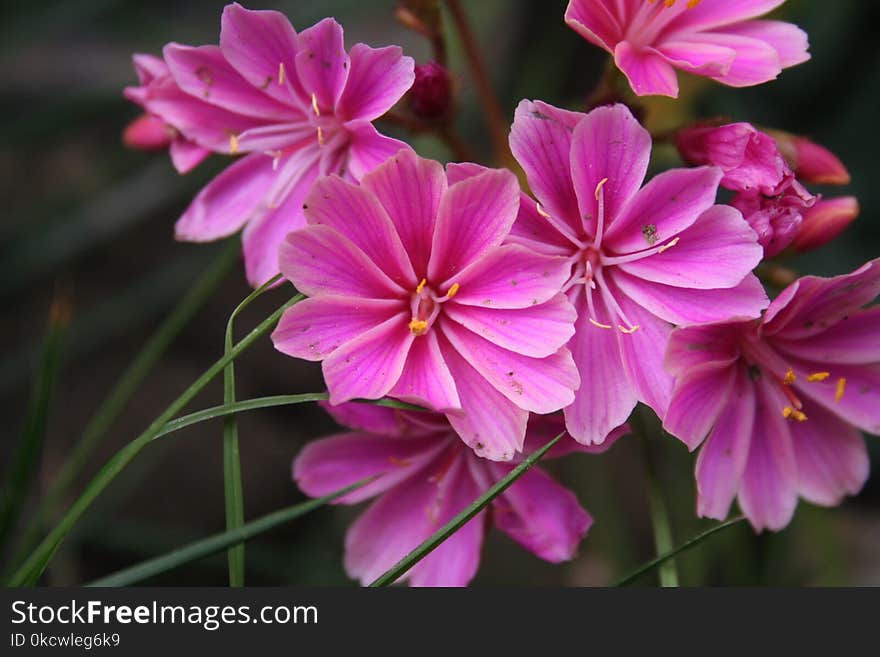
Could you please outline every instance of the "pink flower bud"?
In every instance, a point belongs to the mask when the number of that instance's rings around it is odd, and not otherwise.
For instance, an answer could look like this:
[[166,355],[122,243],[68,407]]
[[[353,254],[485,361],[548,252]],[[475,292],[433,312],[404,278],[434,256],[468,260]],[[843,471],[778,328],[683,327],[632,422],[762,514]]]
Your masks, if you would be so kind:
[[851,177],[848,171],[839,158],[826,148],[817,144],[806,137],[790,136],[791,148],[784,151],[799,179],[807,183],[830,185],[845,185],[850,183]]
[[829,242],[835,238],[859,215],[860,207],[857,198],[850,196],[821,200],[804,213],[800,230],[792,245],[797,251],[802,252],[817,248]]
[[444,67],[430,60],[427,64],[415,66],[415,80],[409,94],[410,108],[415,115],[427,119],[436,119],[445,115],[449,110],[451,103],[451,81],[448,73]]
[[157,117],[147,114],[143,114],[128,124],[123,133],[123,141],[126,146],[134,149],[151,151],[156,150],[163,150],[169,147],[176,135],[175,130]]
[[725,188],[739,192],[759,191],[768,195],[776,195],[790,172],[773,138],[747,123],[736,123],[718,127],[695,127],[682,130],[677,134],[677,145],[682,158],[690,164],[719,166],[725,174],[720,184]]
[[758,240],[764,249],[765,258],[775,256],[792,243],[797,237],[801,229],[805,212],[819,200],[802,186],[793,176],[789,175],[777,194],[772,196],[765,195],[755,190],[738,193],[730,203],[738,209],[758,236]]

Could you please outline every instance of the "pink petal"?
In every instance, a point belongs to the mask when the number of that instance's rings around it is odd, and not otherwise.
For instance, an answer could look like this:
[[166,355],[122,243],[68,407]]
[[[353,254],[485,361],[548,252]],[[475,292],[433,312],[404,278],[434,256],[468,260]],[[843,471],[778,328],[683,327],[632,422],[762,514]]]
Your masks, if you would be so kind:
[[511,402],[494,388],[444,339],[441,343],[441,351],[456,384],[462,408],[461,411],[448,413],[446,417],[463,442],[479,456],[493,460],[507,461],[512,459],[517,451],[522,449],[529,413]]
[[206,46],[194,47],[171,43],[163,49],[164,58],[179,87],[192,96],[206,102],[236,113],[266,119],[292,119],[300,113],[275,100],[252,85],[237,71],[225,59],[219,46]]
[[[590,312],[584,297],[580,297],[576,305],[578,312],[575,335],[569,345],[581,378],[581,384],[575,395],[574,403],[565,409],[566,426],[574,439],[585,445],[601,443],[611,431],[626,421],[637,402],[635,391],[625,373],[614,329],[600,328],[589,322]],[[596,314],[593,318],[599,323],[610,325],[611,318],[600,296],[594,295]]]
[[265,152],[268,156],[270,151],[283,153],[297,150],[312,145],[318,145],[317,134],[314,127],[303,121],[264,124],[256,127],[247,129],[237,135],[236,144],[238,152],[249,152],[258,151]]
[[335,175],[319,179],[313,186],[307,201],[306,216],[310,225],[326,225],[349,239],[362,251],[388,276],[404,289],[415,288],[418,282],[403,245],[391,220],[375,195],[368,190],[347,182]]
[[273,170],[271,157],[255,153],[235,161],[201,190],[175,225],[175,236],[178,240],[202,242],[215,240],[237,232],[254,214],[261,206],[276,175]]
[[617,66],[626,76],[632,89],[638,96],[653,95],[659,95],[677,98],[679,91],[677,79],[675,70],[658,51],[650,47],[636,48],[626,41],[621,41],[616,46],[614,52],[614,59]]
[[347,169],[355,179],[359,180],[387,160],[402,150],[410,150],[410,146],[402,141],[380,134],[370,122],[362,120],[351,120],[344,125],[349,133],[348,156]]
[[382,204],[394,224],[419,279],[427,275],[427,267],[437,214],[442,196],[448,184],[441,165],[437,162],[419,157],[412,151],[408,149],[399,152],[386,163],[365,176],[361,182],[363,187],[373,192]]
[[428,279],[437,285],[448,280],[502,242],[509,232],[517,214],[520,190],[515,176],[508,170],[489,170],[481,174],[450,187],[441,199],[431,249],[431,254],[428,265]]
[[775,337],[772,342],[773,346],[801,359],[826,364],[859,364],[880,362],[880,305],[865,309],[843,319],[818,335],[803,339],[788,340],[783,336]]
[[576,238],[581,234],[581,222],[569,164],[573,126],[566,115],[558,115],[553,107],[540,102],[522,100],[517,108],[509,139],[511,149],[515,157],[524,170],[530,187],[545,211],[553,217],[554,225],[571,237]]
[[185,174],[193,169],[210,155],[210,151],[200,146],[193,142],[183,138],[178,138],[171,142],[169,149],[169,153],[173,164],[178,173]]
[[388,395],[397,399],[427,407],[440,412],[461,408],[461,404],[454,380],[439,348],[436,332],[430,331],[414,340],[401,376]]
[[321,361],[341,345],[408,309],[401,300],[369,299],[346,296],[322,295],[303,300],[286,310],[271,336],[276,349],[290,356],[312,361]]
[[263,10],[255,11],[249,10],[236,3],[225,6],[221,20],[220,47],[224,57],[235,70],[253,86],[284,104],[291,104],[291,91],[287,84],[296,84],[295,58],[297,47],[297,37],[294,29],[287,18],[280,12]]
[[137,53],[132,56],[133,64],[139,80],[140,85],[145,86],[154,80],[160,78],[170,75],[167,65],[162,58],[149,54]]
[[703,30],[721,27],[763,15],[783,4],[786,0],[738,0],[734,3],[727,0],[702,0],[699,4],[681,13],[670,27],[690,31]]
[[322,369],[330,396],[330,402],[335,405],[357,398],[378,399],[387,395],[400,378],[414,337],[407,325],[410,313],[401,313],[340,346],[323,361]]
[[620,269],[638,278],[683,288],[699,289],[728,288],[737,286],[763,258],[763,251],[755,233],[737,210],[727,205],[717,205],[704,212],[694,224],[679,234],[680,240],[672,247],[660,253],[639,260],[619,265]]
[[792,428],[792,437],[798,469],[799,493],[808,501],[825,506],[833,506],[841,503],[846,495],[856,495],[861,489],[869,477],[870,461],[865,441],[860,432],[828,412],[813,405],[807,405],[806,410],[809,419]]
[[721,45],[687,41],[679,42],[667,41],[658,46],[658,50],[670,64],[678,68],[695,74],[709,76],[718,76],[726,74],[730,69],[736,54],[733,49]]
[[332,228],[325,226],[311,226],[289,234],[280,248],[280,269],[299,291],[309,296],[320,294],[332,294],[373,298],[399,298],[403,291],[384,274],[373,261],[348,239]]
[[651,153],[651,136],[637,121],[626,106],[619,104],[608,107],[601,107],[590,112],[576,127],[572,138],[571,157],[571,173],[584,226],[589,233],[595,235],[598,212],[597,188],[603,180],[602,189],[605,224],[606,228],[618,217],[621,211],[638,191],[644,179]]
[[730,405],[730,397],[737,374],[737,368],[709,362],[684,373],[676,380],[670,404],[663,420],[663,426],[666,431],[678,438],[692,451],[698,447],[709,433],[724,408]]
[[403,56],[400,46],[392,46],[376,49],[358,42],[350,52],[350,68],[347,82],[340,98],[337,110],[340,116],[350,119],[364,119],[370,121],[380,117],[392,107],[412,85],[415,78],[414,71],[414,59]]
[[621,39],[622,31],[617,18],[604,2],[596,2],[592,0],[570,0],[565,13],[565,20],[566,24],[592,43],[613,53],[614,44]]
[[779,55],[772,45],[758,39],[730,34],[701,33],[695,39],[702,43],[708,43],[727,47],[735,51],[736,55],[730,67],[725,73],[711,76],[717,81],[730,86],[743,87],[758,85],[775,79],[781,71]]
[[521,355],[494,344],[461,327],[456,323],[443,318],[441,323],[443,332],[455,349],[497,390],[515,404],[527,410],[538,413],[548,413],[558,410],[574,401],[574,390],[579,386],[579,377],[570,353],[563,349],[548,357],[539,359]]
[[753,20],[718,29],[718,33],[731,34],[756,39],[767,43],[775,49],[779,58],[779,63],[783,69],[805,62],[810,59],[808,37],[806,33],[795,25],[781,21],[771,20]]
[[[698,492],[697,511],[700,516],[723,520],[727,517],[731,503],[737,495],[748,458],[755,417],[755,390],[744,367],[730,368],[735,379],[726,404],[721,408],[711,433],[702,448],[697,459],[695,473]],[[685,404],[686,400],[682,398],[680,403]]]
[[797,470],[789,424],[780,411],[788,403],[774,383],[761,376],[756,383],[757,405],[751,442],[739,496],[739,503],[744,513],[757,532],[766,529],[777,531],[785,527],[791,520],[797,503]]
[[[880,434],[880,363],[843,365],[835,363],[802,361],[795,358],[787,358],[788,362],[795,372],[803,374],[797,385],[797,390],[800,395],[813,400],[834,414],[865,431],[874,434]],[[823,381],[810,383],[803,381],[809,373],[828,371],[832,375]],[[843,395],[837,400],[839,379],[845,379]]]
[[397,437],[358,432],[350,432],[312,441],[303,448],[293,463],[293,476],[300,489],[310,497],[322,497],[372,476],[378,476],[376,480],[338,499],[333,503],[346,504],[355,504],[386,491],[412,475],[438,456],[439,452],[448,448],[448,442],[433,435],[418,437]]
[[521,309],[544,303],[559,293],[570,274],[571,266],[567,258],[540,255],[520,245],[508,244],[490,251],[487,255],[466,268],[456,280],[461,285],[454,299],[454,303],[496,309]]
[[[329,413],[338,424],[351,429],[368,433],[392,436],[421,436],[427,433],[440,433],[444,431],[449,432],[449,427],[442,415],[419,412],[409,413],[400,409],[392,408],[357,402],[350,402],[334,406],[326,402],[319,402],[320,406]],[[410,421],[410,417],[415,415],[436,421],[436,427],[429,430]]]
[[[492,503],[493,518],[497,527],[538,557],[553,563],[570,560],[575,556],[579,543],[586,535],[592,523],[590,515],[579,503],[573,492],[559,484],[539,468],[533,468],[520,477],[513,485]],[[497,464],[487,464],[494,480],[499,480],[511,470],[512,466]]]
[[732,288],[704,290],[675,287],[638,279],[621,272],[614,272],[613,281],[622,292],[655,315],[673,324],[680,325],[698,324],[754,317],[759,317],[761,310],[767,306],[768,302],[764,288],[755,276],[750,274],[738,285]]
[[522,309],[502,309],[478,307],[458,304],[453,301],[446,306],[445,311],[447,316],[472,332],[477,334],[497,345],[527,356],[542,358],[551,355],[567,343],[569,339],[574,333],[575,310],[564,295],[559,294],[548,302]]
[[[565,421],[563,412],[547,415],[530,415],[526,438],[521,453],[514,458],[515,462],[536,451],[565,430]],[[605,453],[621,438],[630,434],[630,427],[627,423],[611,431],[600,444],[590,445],[585,445],[576,441],[569,436],[565,436],[546,453],[543,459],[559,458],[573,453],[590,454],[596,455]]]
[[746,332],[751,324],[753,328],[757,322],[749,321],[735,323],[726,323],[714,325],[696,326],[676,329],[671,333],[666,351],[665,366],[668,372],[676,377],[684,377],[694,368],[712,363],[719,367],[733,364],[741,355],[739,344],[740,336]]
[[314,94],[320,112],[333,113],[349,75],[350,60],[345,50],[344,44],[343,29],[333,18],[326,18],[315,25],[301,32],[298,38],[298,50],[295,63],[300,82],[305,93],[309,98]]
[[723,174],[718,167],[698,167],[687,169],[673,169],[657,175],[643,188],[638,192],[623,212],[608,228],[604,244],[620,254],[635,252],[664,243],[694,224],[701,215],[714,205],[718,186]]

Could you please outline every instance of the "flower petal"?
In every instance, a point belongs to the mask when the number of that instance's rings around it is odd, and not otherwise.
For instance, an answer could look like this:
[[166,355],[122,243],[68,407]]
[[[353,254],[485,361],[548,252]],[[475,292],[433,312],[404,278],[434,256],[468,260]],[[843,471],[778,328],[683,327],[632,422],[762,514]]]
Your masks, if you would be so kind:
[[700,43],[719,45],[732,49],[736,54],[728,70],[722,74],[710,76],[715,80],[724,84],[735,87],[745,87],[758,85],[776,79],[782,69],[780,62],[780,57],[775,48],[770,44],[758,39],[729,33],[702,33],[693,38]]
[[783,4],[786,0],[738,0],[734,3],[727,0],[703,0],[687,11],[681,13],[670,27],[674,29],[703,30],[721,27],[763,15]]
[[677,379],[668,410],[663,419],[663,426],[666,431],[678,438],[692,451],[701,444],[709,433],[724,408],[730,406],[730,396],[737,377],[737,368],[710,361],[687,372]]
[[304,93],[310,98],[314,95],[319,112],[332,113],[335,108],[345,86],[349,74],[350,60],[344,46],[343,27],[332,18],[326,18],[300,33],[298,39],[298,50],[295,61],[296,68]]
[[678,328],[671,333],[666,350],[665,365],[668,372],[676,377],[685,377],[691,369],[712,363],[719,367],[733,364],[740,356],[739,338],[748,328],[749,323],[753,328],[757,322],[750,321],[728,323]]
[[345,126],[349,134],[349,142],[347,152],[348,158],[347,169],[355,179],[359,180],[390,158],[402,150],[411,150],[409,145],[404,142],[381,134],[376,129],[370,122],[358,119],[347,122]]
[[860,364],[880,362],[880,306],[875,306],[855,313],[841,320],[822,333],[805,339],[787,340],[784,334],[774,337],[773,346],[801,359],[823,364]]
[[169,148],[169,154],[173,164],[178,173],[185,174],[192,170],[210,155],[210,151],[200,146],[194,142],[181,137],[172,141]]
[[622,37],[622,30],[617,18],[604,2],[596,2],[592,0],[570,0],[565,13],[565,23],[590,42],[613,53],[614,44]]
[[389,393],[391,397],[415,404],[424,406],[440,412],[461,408],[461,404],[454,380],[439,348],[436,332],[430,331],[414,340],[400,378]]
[[[813,400],[832,413],[869,433],[880,435],[880,363],[840,365],[835,363],[802,361],[795,358],[787,358],[794,371],[805,374],[797,384],[797,392]],[[824,380],[811,383],[802,381],[808,374],[828,370],[832,375]]]
[[400,46],[390,46],[378,49],[359,43],[353,46],[350,53],[350,67],[347,82],[339,100],[337,114],[348,119],[362,119],[371,121],[385,114],[403,95],[412,85],[415,78],[414,69],[414,59],[403,56]]
[[806,33],[795,25],[786,22],[773,20],[751,20],[719,29],[717,33],[731,34],[759,40],[768,44],[776,50],[780,65],[784,69],[810,60],[808,37]]
[[614,49],[614,60],[616,65],[626,76],[632,89],[638,96],[653,95],[659,95],[677,98],[679,91],[678,83],[675,70],[658,51],[650,47],[636,48],[626,41],[620,41]]

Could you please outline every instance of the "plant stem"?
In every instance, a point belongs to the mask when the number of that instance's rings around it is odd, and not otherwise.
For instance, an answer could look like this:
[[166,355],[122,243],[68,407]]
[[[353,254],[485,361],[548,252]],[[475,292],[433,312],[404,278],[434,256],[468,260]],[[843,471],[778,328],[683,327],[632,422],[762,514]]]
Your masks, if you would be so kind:
[[32,585],[36,583],[64,538],[97,497],[134,458],[140,451],[160,433],[166,424],[233,360],[273,327],[286,309],[302,299],[304,295],[297,295],[284,304],[256,327],[231,350],[209,368],[182,394],[168,406],[164,412],[141,434],[112,457],[92,480],[81,495],[71,506],[60,522],[38,546],[26,561],[13,575],[9,582],[10,586]]
[[508,142],[508,123],[493,87],[483,60],[477,40],[459,0],[445,0],[460,39],[486,118],[496,157],[500,165],[516,167]]
[[45,524],[67,494],[70,487],[90,461],[95,449],[100,443],[109,428],[125,407],[171,343],[213,294],[238,258],[240,246],[234,239],[189,290],[146,343],[113,387],[109,394],[87,424],[78,443],[40,502],[20,542],[16,563],[29,552],[38,541]]

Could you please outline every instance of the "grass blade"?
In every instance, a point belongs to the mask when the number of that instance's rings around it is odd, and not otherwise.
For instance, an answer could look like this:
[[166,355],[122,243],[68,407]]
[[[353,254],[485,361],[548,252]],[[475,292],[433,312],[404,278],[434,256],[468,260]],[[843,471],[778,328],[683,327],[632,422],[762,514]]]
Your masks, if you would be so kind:
[[91,587],[117,587],[130,585],[179,567],[191,562],[217,553],[248,540],[299,517],[355,490],[372,481],[376,477],[370,477],[323,497],[307,501],[274,512],[230,530],[189,544],[162,556],[150,559],[85,585]]
[[658,567],[682,553],[698,545],[716,533],[741,522],[745,519],[743,515],[737,517],[719,524],[699,534],[677,547],[663,554],[641,566],[628,575],[618,581],[614,586],[619,587],[627,586],[631,584],[644,574],[649,572]]
[[92,503],[141,450],[160,433],[166,423],[170,420],[231,362],[262,336],[273,328],[285,310],[303,298],[303,295],[297,295],[280,307],[256,327],[227,354],[217,361],[174,401],[166,409],[146,430],[112,457],[86,487],[83,493],[75,500],[61,520],[36,548],[26,561],[15,572],[8,583],[11,587],[32,585],[37,582],[57,549],[71,529]]
[[546,444],[525,459],[503,478],[497,482],[471,504],[454,517],[445,525],[381,576],[371,583],[369,587],[384,587],[392,584],[436,548],[477,514],[510,486],[532,466],[540,460],[566,433],[562,432]]
[[64,339],[70,322],[70,308],[67,300],[59,296],[52,304],[46,335],[20,445],[14,459],[0,499],[0,549],[4,546],[17,524],[30,483],[36,472],[44,440],[53,386],[59,368]]

